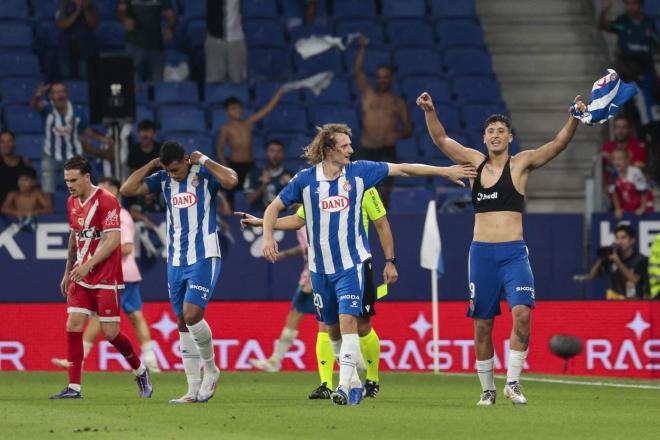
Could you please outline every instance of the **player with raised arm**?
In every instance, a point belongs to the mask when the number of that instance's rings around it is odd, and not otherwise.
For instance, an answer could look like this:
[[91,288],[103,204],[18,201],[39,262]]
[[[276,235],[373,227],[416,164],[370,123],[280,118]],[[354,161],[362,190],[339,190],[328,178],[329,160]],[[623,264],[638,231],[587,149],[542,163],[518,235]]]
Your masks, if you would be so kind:
[[268,261],[275,262],[278,258],[278,246],[272,235],[279,212],[295,203],[302,203],[305,211],[305,221],[308,237],[309,266],[314,294],[314,302],[318,318],[328,325],[330,340],[337,341],[341,339],[339,385],[331,397],[336,405],[359,404],[363,393],[362,383],[357,373],[356,364],[360,349],[357,318],[362,315],[364,269],[363,263],[371,258],[368,241],[364,233],[361,208],[365,190],[376,185],[388,176],[443,176],[464,186],[460,179],[476,177],[476,170],[471,165],[457,165],[450,167],[437,167],[419,164],[394,164],[383,162],[349,161],[353,152],[350,128],[344,124],[325,124],[305,151],[305,156],[313,166],[299,172],[266,209],[263,224],[263,254]]
[[[511,310],[513,321],[508,359],[507,381],[503,394],[515,404],[526,404],[527,400],[521,390],[519,379],[527,355],[530,337],[531,310],[534,306],[534,280],[523,235],[522,214],[524,207],[524,195],[530,171],[545,165],[567,147],[577,128],[579,120],[571,116],[553,140],[536,149],[523,151],[511,157],[509,153],[509,145],[513,138],[509,119],[502,115],[492,115],[485,120],[483,140],[488,150],[488,155],[462,145],[449,137],[437,116],[431,96],[425,92],[418,97],[417,104],[425,113],[426,124],[431,138],[443,153],[456,163],[469,164],[477,168],[477,176],[470,179],[475,216],[474,233],[469,255],[469,299],[468,316],[474,318],[476,366],[483,392],[477,405],[493,405],[497,399],[493,373],[494,353],[492,337],[495,316],[500,314],[500,297],[503,292]],[[574,102],[579,111],[586,111],[586,106],[577,95]]]
[[[170,301],[177,319],[180,338],[180,347],[189,390],[181,398],[170,400],[170,403],[183,403],[206,402],[214,395],[220,371],[215,364],[211,330],[204,318],[205,311],[220,273],[220,251],[215,216],[216,194],[221,185],[225,188],[236,187],[237,177],[233,170],[217,163],[198,151],[187,155],[179,142],[167,141],[162,145],[159,158],[153,160],[130,175],[120,190],[123,196],[131,197],[152,193],[163,192],[167,204],[168,258],[168,285]],[[204,365],[204,375],[202,381],[199,366],[200,356]],[[151,174],[159,165],[164,169]]]
[[82,334],[86,321],[92,313],[97,314],[105,337],[125,358],[135,373],[140,397],[150,398],[153,392],[148,370],[136,355],[128,338],[119,329],[119,290],[124,288],[121,260],[120,235],[120,206],[116,197],[105,189],[93,185],[91,181],[91,167],[88,161],[80,156],[75,156],[64,163],[64,180],[71,195],[67,202],[70,231],[68,246],[68,256],[62,281],[60,286],[62,295],[67,299],[67,350],[69,385],[58,394],[50,395],[50,399],[82,398],[81,387],[81,376],[83,356],[83,345]]

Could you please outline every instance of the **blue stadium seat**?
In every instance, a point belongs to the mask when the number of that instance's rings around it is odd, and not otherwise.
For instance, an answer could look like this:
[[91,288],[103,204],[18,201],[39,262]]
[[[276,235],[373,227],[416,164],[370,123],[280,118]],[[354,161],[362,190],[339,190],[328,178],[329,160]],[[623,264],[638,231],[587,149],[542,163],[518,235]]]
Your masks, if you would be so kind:
[[425,161],[434,160],[447,160],[447,158],[443,152],[434,144],[431,138],[428,133],[419,133],[417,136],[417,140],[421,154],[423,155]]
[[309,75],[325,71],[339,72],[343,70],[340,50],[336,49],[331,49],[320,54],[309,58],[305,60],[296,52],[294,56],[294,65],[299,74],[304,75]]
[[70,101],[76,104],[87,104],[89,101],[89,92],[88,83],[85,81],[67,81],[65,83],[67,90],[68,96]]
[[476,17],[476,10],[474,0],[430,0],[432,17],[440,17],[444,18],[449,17]]
[[346,123],[351,129],[356,130],[359,128],[359,122],[356,110],[350,106],[343,106],[332,104],[318,104],[310,107],[310,118],[313,126],[321,126],[327,123]]
[[452,75],[481,74],[482,75],[489,74],[493,72],[491,59],[489,54],[484,50],[473,48],[453,48],[445,50],[445,63],[448,72]]
[[310,167],[310,166],[304,159],[300,158],[288,158],[283,161],[284,168],[294,173],[296,173],[303,169]]
[[149,99],[149,94],[150,84],[145,82],[137,82],[135,88],[136,86],[136,100],[137,104],[148,104],[150,100]]
[[309,89],[303,89],[303,95],[307,103],[323,103],[321,102],[329,103],[333,102],[345,104],[349,104],[352,100],[351,91],[351,85],[349,80],[335,76],[329,86],[325,89],[317,96]]
[[492,114],[497,113],[506,115],[507,113],[506,109],[501,103],[500,105],[494,104],[466,104],[461,107],[461,114],[467,130],[470,132],[474,130],[483,131],[483,124],[485,119]]
[[410,161],[419,159],[420,153],[418,149],[417,140],[415,136],[411,136],[406,139],[401,139],[397,141],[396,146],[397,153],[397,157],[401,162]]
[[43,153],[44,139],[43,133],[41,134],[24,134],[16,136],[16,153],[31,159],[40,159]]
[[282,132],[286,131],[305,132],[308,128],[307,114],[305,108],[302,104],[282,103],[278,105],[277,109],[265,117],[262,123],[265,130],[268,131],[278,131]]
[[431,49],[419,48],[402,48],[394,51],[394,63],[397,67],[397,73],[399,76],[412,75],[441,75],[443,70],[442,58],[440,53]]
[[374,0],[362,0],[358,1],[352,0],[334,0],[333,5],[333,17],[372,17],[376,15],[376,5]]
[[117,21],[102,21],[95,30],[95,34],[97,46],[103,51],[108,52],[120,52],[124,50],[125,44],[125,40],[124,36],[125,32],[125,28]]
[[403,1],[399,0],[382,0],[382,15],[385,17],[422,17],[426,15],[426,0],[407,0]]
[[36,19],[53,20],[58,7],[59,0],[32,0],[32,3],[34,11],[34,16]]
[[144,104],[137,104],[136,107],[136,125],[140,123],[141,121],[145,120],[149,120],[156,123],[156,118],[154,117],[154,113],[153,109],[149,106]]
[[211,128],[211,134],[217,134],[222,126],[229,122],[229,118],[225,112],[223,106],[217,106],[211,108],[207,110],[208,120],[209,118],[209,124],[208,124]]
[[161,133],[161,138],[164,140],[173,140],[182,144],[186,152],[190,153],[193,151],[197,150],[211,157],[215,157],[215,146],[211,137],[204,132],[183,132],[171,131]]
[[190,64],[189,58],[188,54],[180,51],[171,49],[167,49],[165,52],[165,65],[176,66],[182,63],[186,63]]
[[656,0],[646,0],[643,4],[643,13],[648,16],[655,17],[656,17],[660,16],[660,1]]
[[[311,142],[312,138],[305,133],[301,132],[292,132],[270,131],[266,133],[264,145],[268,142],[274,140],[279,140],[284,144],[285,152],[285,157],[290,158],[300,158],[303,152],[303,148]],[[254,144],[255,149],[260,147],[260,145]]]
[[294,45],[297,40],[302,38],[306,38],[313,35],[332,35],[332,29],[330,26],[319,24],[315,24],[311,25],[303,25],[295,27],[289,30],[290,40]]
[[421,93],[428,92],[435,101],[447,102],[451,100],[451,93],[448,81],[437,76],[407,76],[401,82],[401,89],[403,94],[409,102],[414,102]]
[[[461,122],[460,111],[453,105],[435,102],[436,111],[440,120],[445,128],[448,132],[461,130]],[[414,106],[410,110],[411,118],[415,124],[415,132],[417,133],[421,131],[426,132],[426,125],[423,112]],[[412,107],[415,104],[411,104]]]
[[154,85],[154,101],[156,105],[174,103],[198,103],[198,95],[197,84],[191,81],[182,81],[178,82],[159,82]]
[[33,37],[32,26],[25,23],[9,22],[11,23],[0,23],[0,50],[5,50],[9,48],[27,51],[29,51],[33,43]]
[[424,176],[407,177],[399,176],[395,176],[393,179],[393,186],[398,187],[419,187],[419,188],[427,186],[429,182],[429,178]]
[[474,103],[502,103],[502,98],[500,92],[499,84],[492,76],[478,76],[466,76],[458,77],[453,80],[453,91],[459,101]]
[[433,192],[424,188],[394,188],[390,194],[390,206],[389,211],[394,213],[411,214],[422,214],[426,212],[428,204],[428,202],[434,198]]
[[[278,16],[277,6],[277,2],[273,1],[255,0],[241,0],[241,13],[243,19],[252,18],[270,18]],[[189,0],[192,1],[200,1],[198,0]]]
[[0,77],[19,76],[36,76],[40,74],[39,63],[37,56],[33,54],[0,54],[0,66],[3,66],[0,70]]
[[55,214],[67,214],[67,207],[68,199],[70,195],[69,191],[62,189],[58,189],[53,195],[53,209]]
[[41,115],[29,106],[25,105],[9,105],[4,108],[4,119],[6,126],[16,134],[24,134],[28,133],[37,134],[41,133],[43,136],[44,128],[44,124]]
[[462,19],[453,19],[451,20],[441,20],[437,22],[435,28],[437,38],[441,48],[456,47],[476,47],[485,48],[483,32],[481,26],[476,20]]
[[159,122],[163,131],[192,131],[201,132],[206,130],[206,125],[204,115],[204,111],[196,107],[192,106],[181,105],[179,106],[163,106],[158,109]]
[[287,78],[290,70],[289,55],[285,49],[277,47],[254,46],[248,49],[248,76],[253,79],[267,78],[272,79],[283,78]]
[[193,48],[191,49],[203,48],[205,41],[207,33],[207,28],[206,19],[191,19],[186,25],[185,33],[187,40],[188,47]]
[[42,21],[37,23],[36,30],[36,38],[37,48],[39,51],[43,50],[47,48],[54,48],[59,47],[59,38],[60,32],[56,25],[53,21]]
[[205,18],[207,14],[207,2],[198,0],[178,0],[182,10],[183,19],[197,18],[198,17]]
[[268,19],[264,18],[254,19],[255,18],[243,21],[243,27],[247,44],[251,46],[254,45],[264,45],[285,46],[284,30],[279,20],[274,18]]
[[0,90],[1,100],[3,104],[18,103],[25,104],[29,103],[38,85],[43,81],[38,77],[20,77],[16,78],[5,78],[0,84]]
[[[389,50],[383,47],[375,47],[369,46],[367,49],[365,54],[364,67],[365,72],[369,75],[373,75],[381,65],[387,65],[392,66],[392,58]],[[357,49],[353,46],[346,51],[345,50],[344,60],[345,64],[348,68],[348,70],[352,72],[355,60]]]
[[394,48],[402,46],[432,46],[434,42],[433,28],[429,22],[423,19],[407,18],[402,19],[394,19],[389,21],[386,26],[388,39]]
[[[254,89],[255,93],[254,98],[251,102],[253,105],[259,108],[267,104],[274,95],[279,87],[281,86],[282,82],[278,81],[263,80],[255,83]],[[294,90],[286,93],[281,97],[280,102],[283,103],[300,103],[300,94],[298,90]]]
[[28,4],[27,0],[0,0],[0,20],[29,20],[29,15]]
[[249,92],[247,84],[218,83],[220,84],[205,84],[205,98],[204,100],[206,104],[222,104],[224,100],[232,96],[236,97],[245,103],[249,101]]
[[335,21],[335,34],[341,36],[345,36],[351,33],[360,32],[368,38],[370,45],[382,45],[384,42],[384,34],[382,25],[376,20],[368,18],[340,18]]

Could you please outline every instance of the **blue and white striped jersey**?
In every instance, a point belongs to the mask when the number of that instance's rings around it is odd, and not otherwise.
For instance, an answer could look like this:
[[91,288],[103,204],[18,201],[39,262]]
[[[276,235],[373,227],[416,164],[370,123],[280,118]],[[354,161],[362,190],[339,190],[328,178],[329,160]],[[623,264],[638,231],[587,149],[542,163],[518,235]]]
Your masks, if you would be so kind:
[[43,151],[45,155],[50,157],[58,161],[64,161],[77,155],[82,155],[83,151],[79,136],[79,132],[88,127],[88,118],[84,111],[80,108],[75,107],[69,100],[66,115],[61,115],[50,101],[44,108],[41,113],[45,123],[45,134]]
[[368,240],[364,231],[361,207],[365,190],[379,184],[388,174],[388,165],[383,162],[357,161],[347,165],[337,179],[329,180],[324,176],[322,164],[300,171],[278,195],[286,206],[296,203],[302,203],[305,211],[305,219],[309,246],[308,251],[309,270],[319,274],[331,274],[343,271],[365,261],[371,257]]
[[213,257],[220,257],[220,249],[218,240],[215,214],[216,210],[216,197],[220,184],[216,179],[206,168],[199,165],[192,165],[186,179],[181,182],[171,179],[165,170],[161,170],[144,179],[150,192],[163,192],[167,207],[168,264],[175,266],[189,266],[202,259]]

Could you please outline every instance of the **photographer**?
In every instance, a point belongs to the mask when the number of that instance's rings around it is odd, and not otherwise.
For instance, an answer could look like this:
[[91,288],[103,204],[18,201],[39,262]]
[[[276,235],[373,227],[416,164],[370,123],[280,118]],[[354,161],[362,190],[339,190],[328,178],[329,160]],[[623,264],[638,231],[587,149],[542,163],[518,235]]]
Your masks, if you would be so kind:
[[624,224],[616,227],[615,232],[615,241],[613,246],[598,248],[598,258],[588,274],[574,276],[575,281],[584,282],[592,280],[598,276],[607,278],[608,286],[605,298],[609,300],[626,299],[643,299],[648,297],[648,259],[634,249],[636,235],[634,229],[629,225]]

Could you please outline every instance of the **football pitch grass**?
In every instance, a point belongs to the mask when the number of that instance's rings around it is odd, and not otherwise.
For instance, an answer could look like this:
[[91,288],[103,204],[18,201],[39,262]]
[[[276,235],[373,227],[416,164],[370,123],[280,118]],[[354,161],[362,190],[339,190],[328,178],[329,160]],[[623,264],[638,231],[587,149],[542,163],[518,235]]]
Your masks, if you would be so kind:
[[[216,396],[206,404],[168,405],[168,399],[181,396],[185,392],[184,373],[164,373],[153,376],[155,392],[151,399],[138,399],[136,386],[130,373],[89,373],[84,375],[84,400],[50,401],[48,395],[61,391],[66,380],[65,373],[26,373],[0,372],[0,431],[3,439],[107,438],[204,439],[315,439],[334,438],[357,439],[509,439],[660,439],[660,381],[585,378],[530,375],[527,382],[523,379],[524,391],[530,403],[526,406],[513,406],[502,394],[503,379],[497,379],[498,399],[494,407],[475,407],[480,391],[476,376],[387,373],[381,375],[381,393],[376,400],[365,399],[359,407],[337,407],[329,401],[309,401],[307,396],[317,383],[317,375],[309,373],[223,373]],[[592,382],[592,386],[536,381],[548,379]],[[625,387],[602,386],[607,383],[625,385]]]

